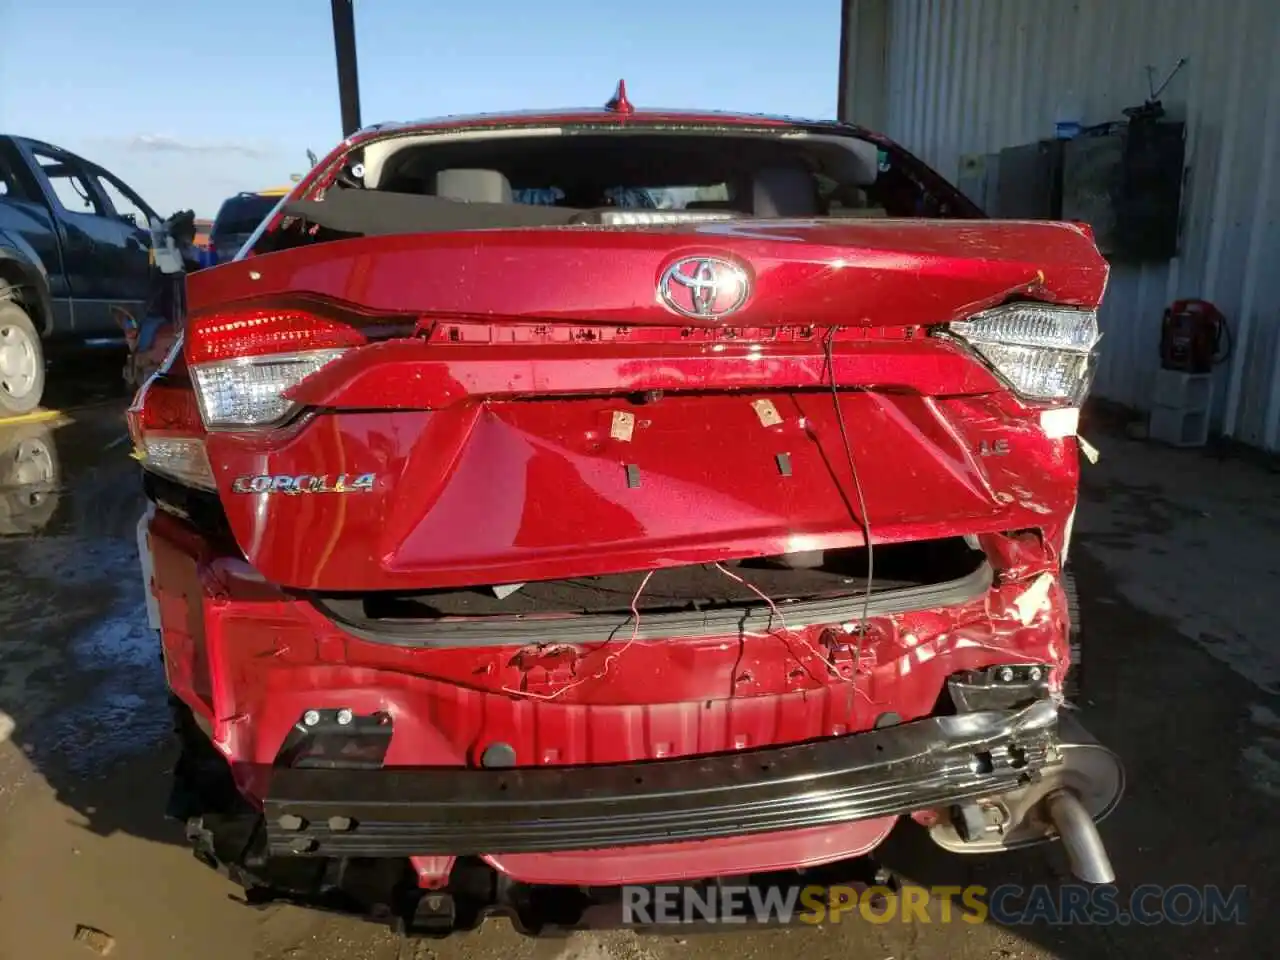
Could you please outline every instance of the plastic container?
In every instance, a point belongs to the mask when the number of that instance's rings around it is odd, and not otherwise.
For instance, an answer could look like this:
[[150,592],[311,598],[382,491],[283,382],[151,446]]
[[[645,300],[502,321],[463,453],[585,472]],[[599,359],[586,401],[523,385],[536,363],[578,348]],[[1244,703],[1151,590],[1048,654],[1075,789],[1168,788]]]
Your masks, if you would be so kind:
[[1055,137],[1061,140],[1072,139],[1081,133],[1082,125],[1081,119],[1082,111],[1077,99],[1073,92],[1069,91],[1059,103],[1055,116]]

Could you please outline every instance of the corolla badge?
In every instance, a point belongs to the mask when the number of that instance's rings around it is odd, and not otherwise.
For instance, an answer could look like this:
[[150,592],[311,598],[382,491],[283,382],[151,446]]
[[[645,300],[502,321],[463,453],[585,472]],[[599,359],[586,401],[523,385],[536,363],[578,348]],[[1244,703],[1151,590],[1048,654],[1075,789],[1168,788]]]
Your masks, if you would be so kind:
[[230,488],[233,493],[248,494],[270,494],[274,493],[299,494],[335,493],[339,494],[364,492],[374,489],[376,474],[344,474],[334,476],[305,474],[297,475],[252,475],[235,477]]
[[727,260],[711,257],[697,256],[684,258],[674,262],[662,273],[658,286],[659,299],[670,309],[683,316],[711,320],[719,320],[735,312],[745,304],[750,294],[750,278],[742,266]]

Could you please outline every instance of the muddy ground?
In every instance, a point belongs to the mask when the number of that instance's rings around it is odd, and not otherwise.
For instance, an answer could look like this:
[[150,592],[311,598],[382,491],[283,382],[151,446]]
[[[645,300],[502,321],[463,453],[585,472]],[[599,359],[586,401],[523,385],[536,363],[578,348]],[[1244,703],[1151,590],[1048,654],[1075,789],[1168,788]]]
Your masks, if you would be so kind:
[[[1092,437],[1103,458],[1087,470],[1074,550],[1086,630],[1085,724],[1126,759],[1130,783],[1127,799],[1102,828],[1124,889],[1143,883],[1249,886],[1250,912],[1245,926],[1017,927],[849,922],[833,927],[646,938],[628,933],[583,933],[562,941],[528,941],[500,922],[445,942],[401,943],[379,928],[284,907],[255,910],[236,901],[236,889],[192,859],[176,825],[163,820],[169,752],[162,680],[153,639],[147,634],[133,533],[141,502],[121,415],[123,401],[80,389],[67,418],[0,429],[0,463],[24,463],[25,478],[0,470],[0,959],[92,958],[91,946],[74,938],[80,923],[106,932],[113,957],[159,960],[479,957],[680,960],[790,956],[868,960],[938,958],[1257,957],[1280,935],[1280,916],[1267,904],[1280,887],[1274,855],[1280,844],[1280,649],[1273,610],[1280,591],[1280,477],[1265,464],[1154,447],[1105,430]],[[944,858],[909,829],[899,829],[883,851],[883,861],[906,879],[935,884],[1055,883],[1066,876],[1058,850],[1034,850],[987,859]]]

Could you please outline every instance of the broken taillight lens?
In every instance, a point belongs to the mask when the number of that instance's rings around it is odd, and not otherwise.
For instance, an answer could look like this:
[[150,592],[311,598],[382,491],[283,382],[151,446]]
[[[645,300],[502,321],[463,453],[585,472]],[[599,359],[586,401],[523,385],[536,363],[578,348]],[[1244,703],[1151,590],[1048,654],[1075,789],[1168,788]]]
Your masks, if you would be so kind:
[[945,331],[966,343],[1024,399],[1045,402],[1063,402],[1078,406],[1084,399],[1092,381],[1094,351],[1100,338],[1096,311],[1034,303],[1014,303],[984,311],[967,320],[949,324]]
[[281,423],[296,413],[299,406],[285,396],[289,390],[351,349],[367,342],[367,338],[356,325],[308,311],[287,309],[255,309],[193,319],[187,334],[186,356],[203,426],[212,430],[261,428]]
[[127,413],[128,426],[134,446],[134,457],[148,470],[192,487],[213,491],[216,486],[204,443],[205,432],[195,396],[182,368],[180,343],[157,373],[141,387]]

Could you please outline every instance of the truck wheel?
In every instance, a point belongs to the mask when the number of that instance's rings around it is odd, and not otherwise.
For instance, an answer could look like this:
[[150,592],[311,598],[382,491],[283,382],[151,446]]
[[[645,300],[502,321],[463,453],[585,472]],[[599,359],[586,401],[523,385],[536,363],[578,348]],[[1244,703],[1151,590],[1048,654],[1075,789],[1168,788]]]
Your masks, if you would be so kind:
[[45,382],[45,369],[42,345],[38,331],[22,307],[11,301],[0,300],[0,416],[24,414],[36,408],[41,401]]

